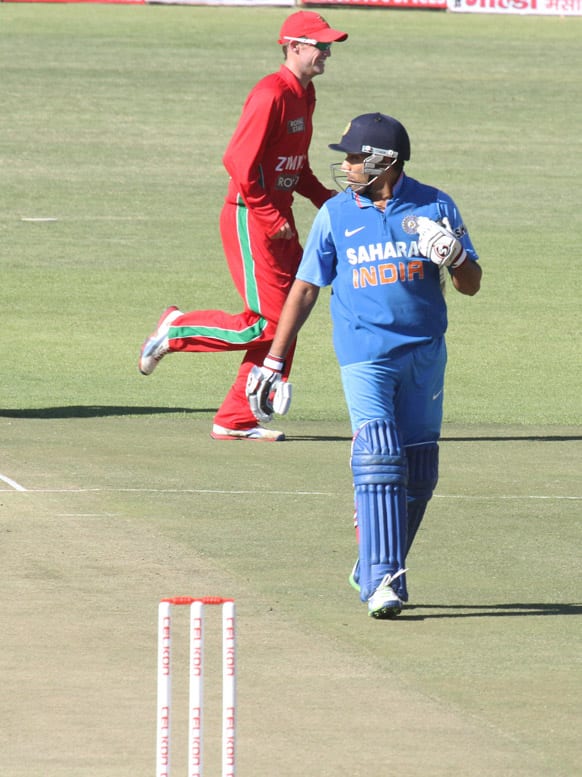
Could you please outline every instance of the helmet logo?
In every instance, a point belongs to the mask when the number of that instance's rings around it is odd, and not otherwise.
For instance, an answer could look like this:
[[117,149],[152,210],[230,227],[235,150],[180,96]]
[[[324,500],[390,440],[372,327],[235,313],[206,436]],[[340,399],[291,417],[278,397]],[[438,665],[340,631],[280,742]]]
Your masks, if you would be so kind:
[[347,135],[350,130],[352,122],[350,121],[345,128],[342,134],[342,139]]

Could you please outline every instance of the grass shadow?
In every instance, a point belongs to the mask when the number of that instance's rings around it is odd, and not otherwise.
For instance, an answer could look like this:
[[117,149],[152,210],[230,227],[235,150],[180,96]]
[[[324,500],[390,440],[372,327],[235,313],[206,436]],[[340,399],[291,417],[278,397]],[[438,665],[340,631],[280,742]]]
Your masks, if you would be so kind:
[[531,441],[546,442],[560,442],[577,441],[582,440],[582,435],[576,435],[571,435],[512,435],[486,436],[477,435],[473,436],[456,437],[452,436],[445,436],[441,437],[440,442],[482,442],[486,441],[497,442]]
[[289,436],[286,436],[286,442],[327,442],[325,441],[334,442],[351,442],[352,438],[351,436],[337,435],[293,435]]
[[216,408],[207,408],[161,407],[151,406],[141,407],[90,405],[86,406],[78,405],[69,406],[21,409],[0,409],[0,417],[30,419],[51,419],[86,418],[139,415],[170,414],[187,414],[210,413],[216,412]]
[[[508,617],[559,616],[582,615],[582,604],[555,602],[557,603],[521,603],[478,605],[453,605],[433,604],[413,605],[407,606],[398,620],[410,620],[473,618]],[[420,610],[437,610],[426,614],[416,612]]]

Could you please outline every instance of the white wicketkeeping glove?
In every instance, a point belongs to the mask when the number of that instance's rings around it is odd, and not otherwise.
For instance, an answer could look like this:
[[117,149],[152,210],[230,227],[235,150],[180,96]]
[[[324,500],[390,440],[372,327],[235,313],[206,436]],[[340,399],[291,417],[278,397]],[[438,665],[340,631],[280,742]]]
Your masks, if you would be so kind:
[[418,247],[421,254],[440,267],[458,267],[467,259],[467,254],[461,243],[453,232],[448,218],[444,217],[440,223],[423,216],[417,217]]
[[251,410],[258,421],[266,422],[271,421],[274,413],[281,415],[287,414],[290,406],[292,394],[292,385],[282,379],[282,374],[284,367],[283,361],[269,355],[265,359],[262,367],[253,366],[247,379],[246,394]]

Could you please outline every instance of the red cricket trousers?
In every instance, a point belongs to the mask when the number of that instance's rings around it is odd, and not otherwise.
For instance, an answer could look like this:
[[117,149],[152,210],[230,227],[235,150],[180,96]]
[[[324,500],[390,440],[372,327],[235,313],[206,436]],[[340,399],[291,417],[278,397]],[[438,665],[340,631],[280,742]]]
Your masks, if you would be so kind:
[[[238,203],[226,201],[221,212],[220,229],[224,251],[233,281],[244,303],[244,310],[236,315],[220,310],[199,310],[184,313],[173,322],[168,334],[170,351],[214,352],[241,350],[245,353],[236,378],[214,418],[215,423],[230,429],[247,429],[256,426],[257,422],[250,409],[245,392],[248,375],[253,365],[261,366],[273,339],[281,311],[295,277],[302,255],[302,248],[296,235],[291,240],[272,240],[265,235],[263,230],[240,199]],[[285,378],[289,373],[293,357],[294,346],[286,357]],[[295,232],[293,214],[289,211],[285,216]]]

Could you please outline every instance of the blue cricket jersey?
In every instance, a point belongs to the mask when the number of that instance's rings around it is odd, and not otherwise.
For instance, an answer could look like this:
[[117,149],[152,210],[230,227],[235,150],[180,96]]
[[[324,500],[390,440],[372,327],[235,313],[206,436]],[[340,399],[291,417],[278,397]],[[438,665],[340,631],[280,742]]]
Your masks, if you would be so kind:
[[437,221],[446,216],[468,255],[468,262],[478,259],[455,203],[447,194],[403,174],[398,182],[384,212],[374,206],[371,200],[348,189],[327,201],[318,212],[307,239],[297,278],[320,287],[332,285],[331,307],[334,347],[340,365],[383,359],[396,349],[441,337],[447,329],[447,310],[440,283],[438,266],[419,254],[413,216],[425,216]]

